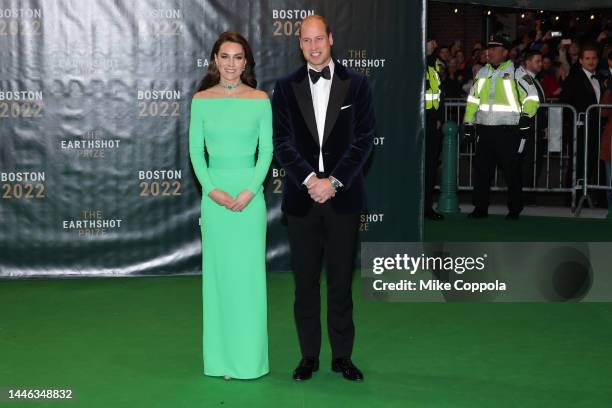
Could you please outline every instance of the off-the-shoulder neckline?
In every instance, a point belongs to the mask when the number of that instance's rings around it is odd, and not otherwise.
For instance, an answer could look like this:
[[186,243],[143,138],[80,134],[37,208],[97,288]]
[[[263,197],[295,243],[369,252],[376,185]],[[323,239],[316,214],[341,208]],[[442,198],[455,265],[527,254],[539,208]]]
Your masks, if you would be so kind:
[[193,97],[192,100],[225,100],[229,99],[236,100],[254,100],[269,101],[269,98],[250,98],[230,97],[217,97],[209,98],[197,97]]

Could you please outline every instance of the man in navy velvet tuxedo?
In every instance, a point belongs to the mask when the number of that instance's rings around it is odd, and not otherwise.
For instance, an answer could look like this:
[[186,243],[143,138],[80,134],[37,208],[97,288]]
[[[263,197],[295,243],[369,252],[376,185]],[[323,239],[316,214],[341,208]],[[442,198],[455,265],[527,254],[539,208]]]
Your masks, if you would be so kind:
[[363,379],[363,373],[351,361],[355,332],[352,314],[353,307],[351,287],[357,243],[360,213],[365,206],[365,194],[363,182],[363,167],[372,149],[375,123],[371,90],[366,76],[346,68],[331,58],[332,35],[324,18],[320,16],[310,16],[302,22],[299,41],[306,64],[295,72],[277,82],[272,100],[275,156],[288,175],[283,187],[282,210],[287,215],[292,267],[295,283],[294,311],[302,359],[292,375],[295,380],[308,380],[318,368],[321,343],[320,300],[320,276],[323,262],[326,268],[328,309],[327,322],[332,354],[332,370],[343,374],[344,378],[358,381]]

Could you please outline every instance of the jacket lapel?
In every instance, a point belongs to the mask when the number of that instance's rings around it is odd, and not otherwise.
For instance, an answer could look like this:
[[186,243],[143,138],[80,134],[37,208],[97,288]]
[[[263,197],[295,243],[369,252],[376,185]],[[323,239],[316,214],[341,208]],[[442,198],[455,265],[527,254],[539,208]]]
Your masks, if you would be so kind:
[[[293,90],[304,121],[305,121],[311,135],[315,141],[316,144],[319,145],[319,141],[313,104],[307,72],[302,78],[292,83]],[[304,72],[306,72],[306,68],[304,67]]]
[[[596,101],[597,104],[597,99],[596,94],[593,85],[582,68],[579,69],[582,74],[587,91],[591,97],[591,99]],[[601,90],[601,85],[600,88]]]
[[332,130],[340,111],[342,104],[345,99],[350,83],[350,78],[346,75],[339,75],[343,68],[338,61],[335,62],[334,77],[332,81],[326,115],[326,119],[324,129],[323,141],[322,144],[325,144]]

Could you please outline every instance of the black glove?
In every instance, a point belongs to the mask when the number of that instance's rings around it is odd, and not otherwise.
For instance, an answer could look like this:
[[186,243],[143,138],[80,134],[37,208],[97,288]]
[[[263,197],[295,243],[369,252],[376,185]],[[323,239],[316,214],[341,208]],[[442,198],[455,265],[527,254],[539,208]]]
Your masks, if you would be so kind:
[[528,136],[531,130],[532,122],[531,118],[529,116],[522,114],[520,117],[518,127],[519,128],[520,142],[518,149],[518,153],[522,153],[527,142]]
[[528,132],[531,128],[532,124],[532,120],[529,116],[525,114],[521,114],[518,125],[519,126],[519,130],[522,132],[528,133]]
[[476,140],[476,130],[474,125],[472,124],[463,124],[463,128],[464,140],[469,144],[473,144]]

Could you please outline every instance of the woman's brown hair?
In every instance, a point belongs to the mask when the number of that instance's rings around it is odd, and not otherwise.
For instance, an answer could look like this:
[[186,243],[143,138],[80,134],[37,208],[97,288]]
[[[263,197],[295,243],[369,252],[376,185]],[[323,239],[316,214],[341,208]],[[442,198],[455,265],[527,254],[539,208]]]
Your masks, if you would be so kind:
[[245,68],[240,77],[242,82],[256,89],[257,83],[254,72],[255,62],[251,48],[246,39],[239,32],[222,32],[219,36],[214,45],[210,55],[209,64],[207,72],[201,81],[196,92],[202,91],[218,84],[220,80],[220,74],[215,61],[215,55],[217,55],[222,44],[226,42],[233,42],[241,45],[244,51],[246,62]]

